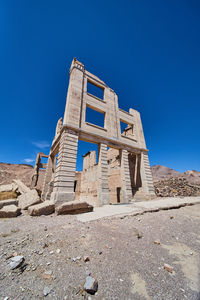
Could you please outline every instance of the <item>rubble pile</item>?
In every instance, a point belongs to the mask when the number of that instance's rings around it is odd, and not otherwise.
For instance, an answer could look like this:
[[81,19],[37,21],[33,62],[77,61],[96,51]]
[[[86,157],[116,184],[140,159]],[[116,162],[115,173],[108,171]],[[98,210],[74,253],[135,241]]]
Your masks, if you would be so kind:
[[48,215],[54,213],[56,208],[56,215],[65,214],[75,214],[89,212],[93,211],[93,206],[92,206],[85,202],[78,201],[68,202],[60,205],[56,207],[53,201],[47,200],[43,202],[42,201],[37,189],[35,188],[31,189],[25,185],[22,181],[18,180],[13,180],[12,184],[4,185],[0,185],[0,218],[9,218],[16,217],[22,214],[33,216]]
[[194,185],[189,183],[186,178],[180,177],[171,177],[171,178],[154,182],[155,192],[158,197],[166,197],[185,196],[199,196],[200,194],[200,185]]

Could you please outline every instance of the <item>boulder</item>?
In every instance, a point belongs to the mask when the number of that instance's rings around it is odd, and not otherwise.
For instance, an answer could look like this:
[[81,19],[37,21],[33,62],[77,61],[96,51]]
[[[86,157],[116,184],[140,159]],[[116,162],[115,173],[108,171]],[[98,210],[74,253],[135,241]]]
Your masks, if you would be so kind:
[[18,204],[18,200],[16,199],[6,199],[8,200],[4,200],[0,201],[0,209],[4,207],[5,206],[13,204],[17,206]]
[[20,180],[18,180],[14,179],[13,181],[15,185],[16,185],[18,190],[20,194],[26,193],[32,190],[29,189],[31,188],[29,188]]
[[57,206],[55,210],[57,215],[66,214],[77,214],[89,212],[93,211],[93,206],[88,204],[87,202],[75,201],[72,201],[64,203],[59,206]]
[[21,210],[17,206],[12,204],[12,205],[5,206],[1,209],[0,210],[0,218],[8,218],[17,217],[20,213]]
[[5,200],[13,198],[17,198],[18,194],[17,191],[17,187],[13,182],[12,184],[2,185],[0,187],[0,200]]
[[55,209],[55,205],[54,202],[50,201],[45,201],[45,202],[35,205],[29,207],[28,210],[29,215],[33,216],[48,215],[54,213]]
[[22,194],[18,197],[19,203],[20,204],[18,204],[20,208],[25,210],[26,209],[30,206],[36,204],[40,203],[41,201],[41,200],[36,189],[32,189],[34,190],[30,190],[27,192]]

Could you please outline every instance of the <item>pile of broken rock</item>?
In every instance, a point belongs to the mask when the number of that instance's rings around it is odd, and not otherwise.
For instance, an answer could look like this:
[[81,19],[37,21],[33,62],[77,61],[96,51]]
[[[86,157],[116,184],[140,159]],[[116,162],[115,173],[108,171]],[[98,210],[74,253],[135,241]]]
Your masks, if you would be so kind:
[[92,206],[85,202],[77,201],[73,201],[64,203],[56,207],[52,201],[46,201],[42,202],[37,190],[28,188],[24,183],[19,180],[13,180],[13,184],[4,185],[0,186],[0,218],[10,218],[19,216],[21,214],[28,214],[32,216],[49,215],[55,212],[57,215],[66,214],[75,214],[80,213],[89,212],[93,211],[93,206]]
[[154,182],[155,192],[158,197],[165,197],[184,196],[199,196],[200,194],[200,186],[191,184],[185,178],[181,177],[171,177],[171,178]]

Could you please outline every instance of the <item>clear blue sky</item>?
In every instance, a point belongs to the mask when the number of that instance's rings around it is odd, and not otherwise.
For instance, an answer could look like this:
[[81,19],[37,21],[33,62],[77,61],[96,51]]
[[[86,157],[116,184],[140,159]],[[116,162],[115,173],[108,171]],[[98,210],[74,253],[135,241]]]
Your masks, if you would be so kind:
[[[189,169],[200,170],[200,2],[191,0],[180,0],[162,1],[158,0],[88,1],[74,1],[28,0],[20,1],[0,0],[0,115],[0,161],[14,163],[32,162],[36,157],[36,153],[40,151],[47,153],[55,132],[55,127],[58,119],[63,116],[68,83],[68,72],[73,56],[83,62],[87,69],[104,80],[119,95],[119,106],[127,111],[130,106],[140,111],[142,119],[151,164],[161,164],[182,171]],[[80,169],[80,155],[88,150],[84,145],[79,153],[78,169]]]

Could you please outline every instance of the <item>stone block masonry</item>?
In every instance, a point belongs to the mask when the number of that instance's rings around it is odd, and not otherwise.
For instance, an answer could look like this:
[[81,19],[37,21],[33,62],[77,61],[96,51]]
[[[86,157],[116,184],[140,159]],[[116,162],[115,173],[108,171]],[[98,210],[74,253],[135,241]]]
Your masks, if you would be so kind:
[[[64,118],[60,118],[56,127],[56,133],[53,140],[46,169],[46,174],[42,194],[42,200],[52,200],[57,207],[63,203],[75,200],[75,195],[78,200],[86,201],[95,206],[100,206],[112,203],[127,203],[134,200],[135,193],[142,192],[146,199],[150,199],[155,196],[153,187],[151,174],[145,140],[140,116],[139,112],[131,108],[126,112],[119,108],[118,103],[118,98],[115,92],[100,79],[86,70],[83,64],[75,59],[73,59],[70,69],[70,76]],[[76,167],[78,140],[82,140],[87,142],[96,143],[99,150],[97,163],[95,161],[96,157],[95,153],[91,153],[89,157],[86,153],[84,160],[84,168],[83,172],[76,176]],[[87,108],[102,114],[104,121],[104,125],[92,124],[86,121],[87,113]],[[101,100],[95,93],[88,92],[88,85],[92,85],[101,90],[103,97]],[[123,122],[127,125],[122,133],[121,126]],[[108,159],[108,153],[110,153],[113,159]],[[83,185],[87,180],[91,180],[90,183]],[[109,176],[112,176],[114,184],[112,187],[112,181]],[[56,165],[56,157],[58,153],[58,160]]]

